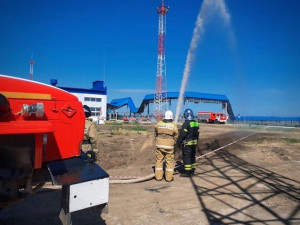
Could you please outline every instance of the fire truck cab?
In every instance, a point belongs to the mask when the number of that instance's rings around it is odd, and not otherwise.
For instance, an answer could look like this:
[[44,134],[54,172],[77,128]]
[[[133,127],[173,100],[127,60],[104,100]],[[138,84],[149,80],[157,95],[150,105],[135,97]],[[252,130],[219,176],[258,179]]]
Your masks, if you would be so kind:
[[198,112],[197,114],[197,118],[198,122],[205,123],[214,123],[216,124],[221,123],[225,124],[227,121],[228,117],[225,113],[217,112]]

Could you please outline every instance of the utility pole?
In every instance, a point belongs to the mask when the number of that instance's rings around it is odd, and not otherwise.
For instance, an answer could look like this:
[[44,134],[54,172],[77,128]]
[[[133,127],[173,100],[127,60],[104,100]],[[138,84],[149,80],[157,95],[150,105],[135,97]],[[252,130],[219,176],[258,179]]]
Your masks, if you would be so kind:
[[158,52],[157,65],[156,80],[156,84],[154,102],[154,115],[157,121],[162,119],[163,110],[166,110],[167,106],[167,98],[166,77],[166,72],[165,51],[165,45],[166,23],[166,15],[168,11],[169,7],[164,6],[164,1],[162,0],[162,1],[161,5],[157,7],[157,13],[159,14],[158,33]]

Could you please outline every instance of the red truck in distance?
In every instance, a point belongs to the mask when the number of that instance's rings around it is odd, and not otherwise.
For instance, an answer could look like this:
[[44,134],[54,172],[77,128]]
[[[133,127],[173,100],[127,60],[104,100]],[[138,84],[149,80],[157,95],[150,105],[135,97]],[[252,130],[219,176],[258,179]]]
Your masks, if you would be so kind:
[[221,123],[225,124],[227,121],[228,117],[225,113],[217,112],[198,112],[197,115],[197,119],[199,123],[213,123],[217,124]]

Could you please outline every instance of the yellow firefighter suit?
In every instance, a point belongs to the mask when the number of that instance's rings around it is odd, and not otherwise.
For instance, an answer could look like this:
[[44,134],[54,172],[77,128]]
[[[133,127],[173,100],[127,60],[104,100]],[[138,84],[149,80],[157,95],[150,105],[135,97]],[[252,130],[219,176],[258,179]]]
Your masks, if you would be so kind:
[[172,181],[173,179],[174,165],[174,144],[175,144],[178,137],[178,130],[176,125],[172,120],[168,120],[164,119],[163,121],[159,121],[156,125],[155,127],[156,145],[156,157],[155,176],[156,180],[162,180],[163,176],[163,163],[164,159],[166,161],[165,178],[166,181]]
[[93,118],[86,118],[85,121],[84,138],[83,142],[82,143],[82,150],[85,154],[88,151],[92,151],[96,153],[96,154],[98,153],[97,142],[97,131],[95,125],[95,124],[92,119]]

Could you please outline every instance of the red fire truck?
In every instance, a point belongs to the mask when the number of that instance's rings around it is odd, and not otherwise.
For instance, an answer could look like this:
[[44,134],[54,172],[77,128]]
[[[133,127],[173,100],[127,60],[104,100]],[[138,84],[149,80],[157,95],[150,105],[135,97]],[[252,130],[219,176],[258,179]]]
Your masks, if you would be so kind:
[[198,122],[205,123],[217,123],[215,124],[221,123],[225,124],[227,121],[228,117],[225,113],[217,112],[198,112],[197,114],[197,118]]
[[84,134],[85,117],[82,104],[77,97],[56,87],[32,81],[4,75],[0,75],[0,209],[18,200],[38,191],[46,182],[50,181],[54,184],[62,186],[62,206],[60,217],[64,224],[71,224],[71,212],[94,206],[107,208],[109,183],[109,175],[98,165],[81,152],[81,145]]

